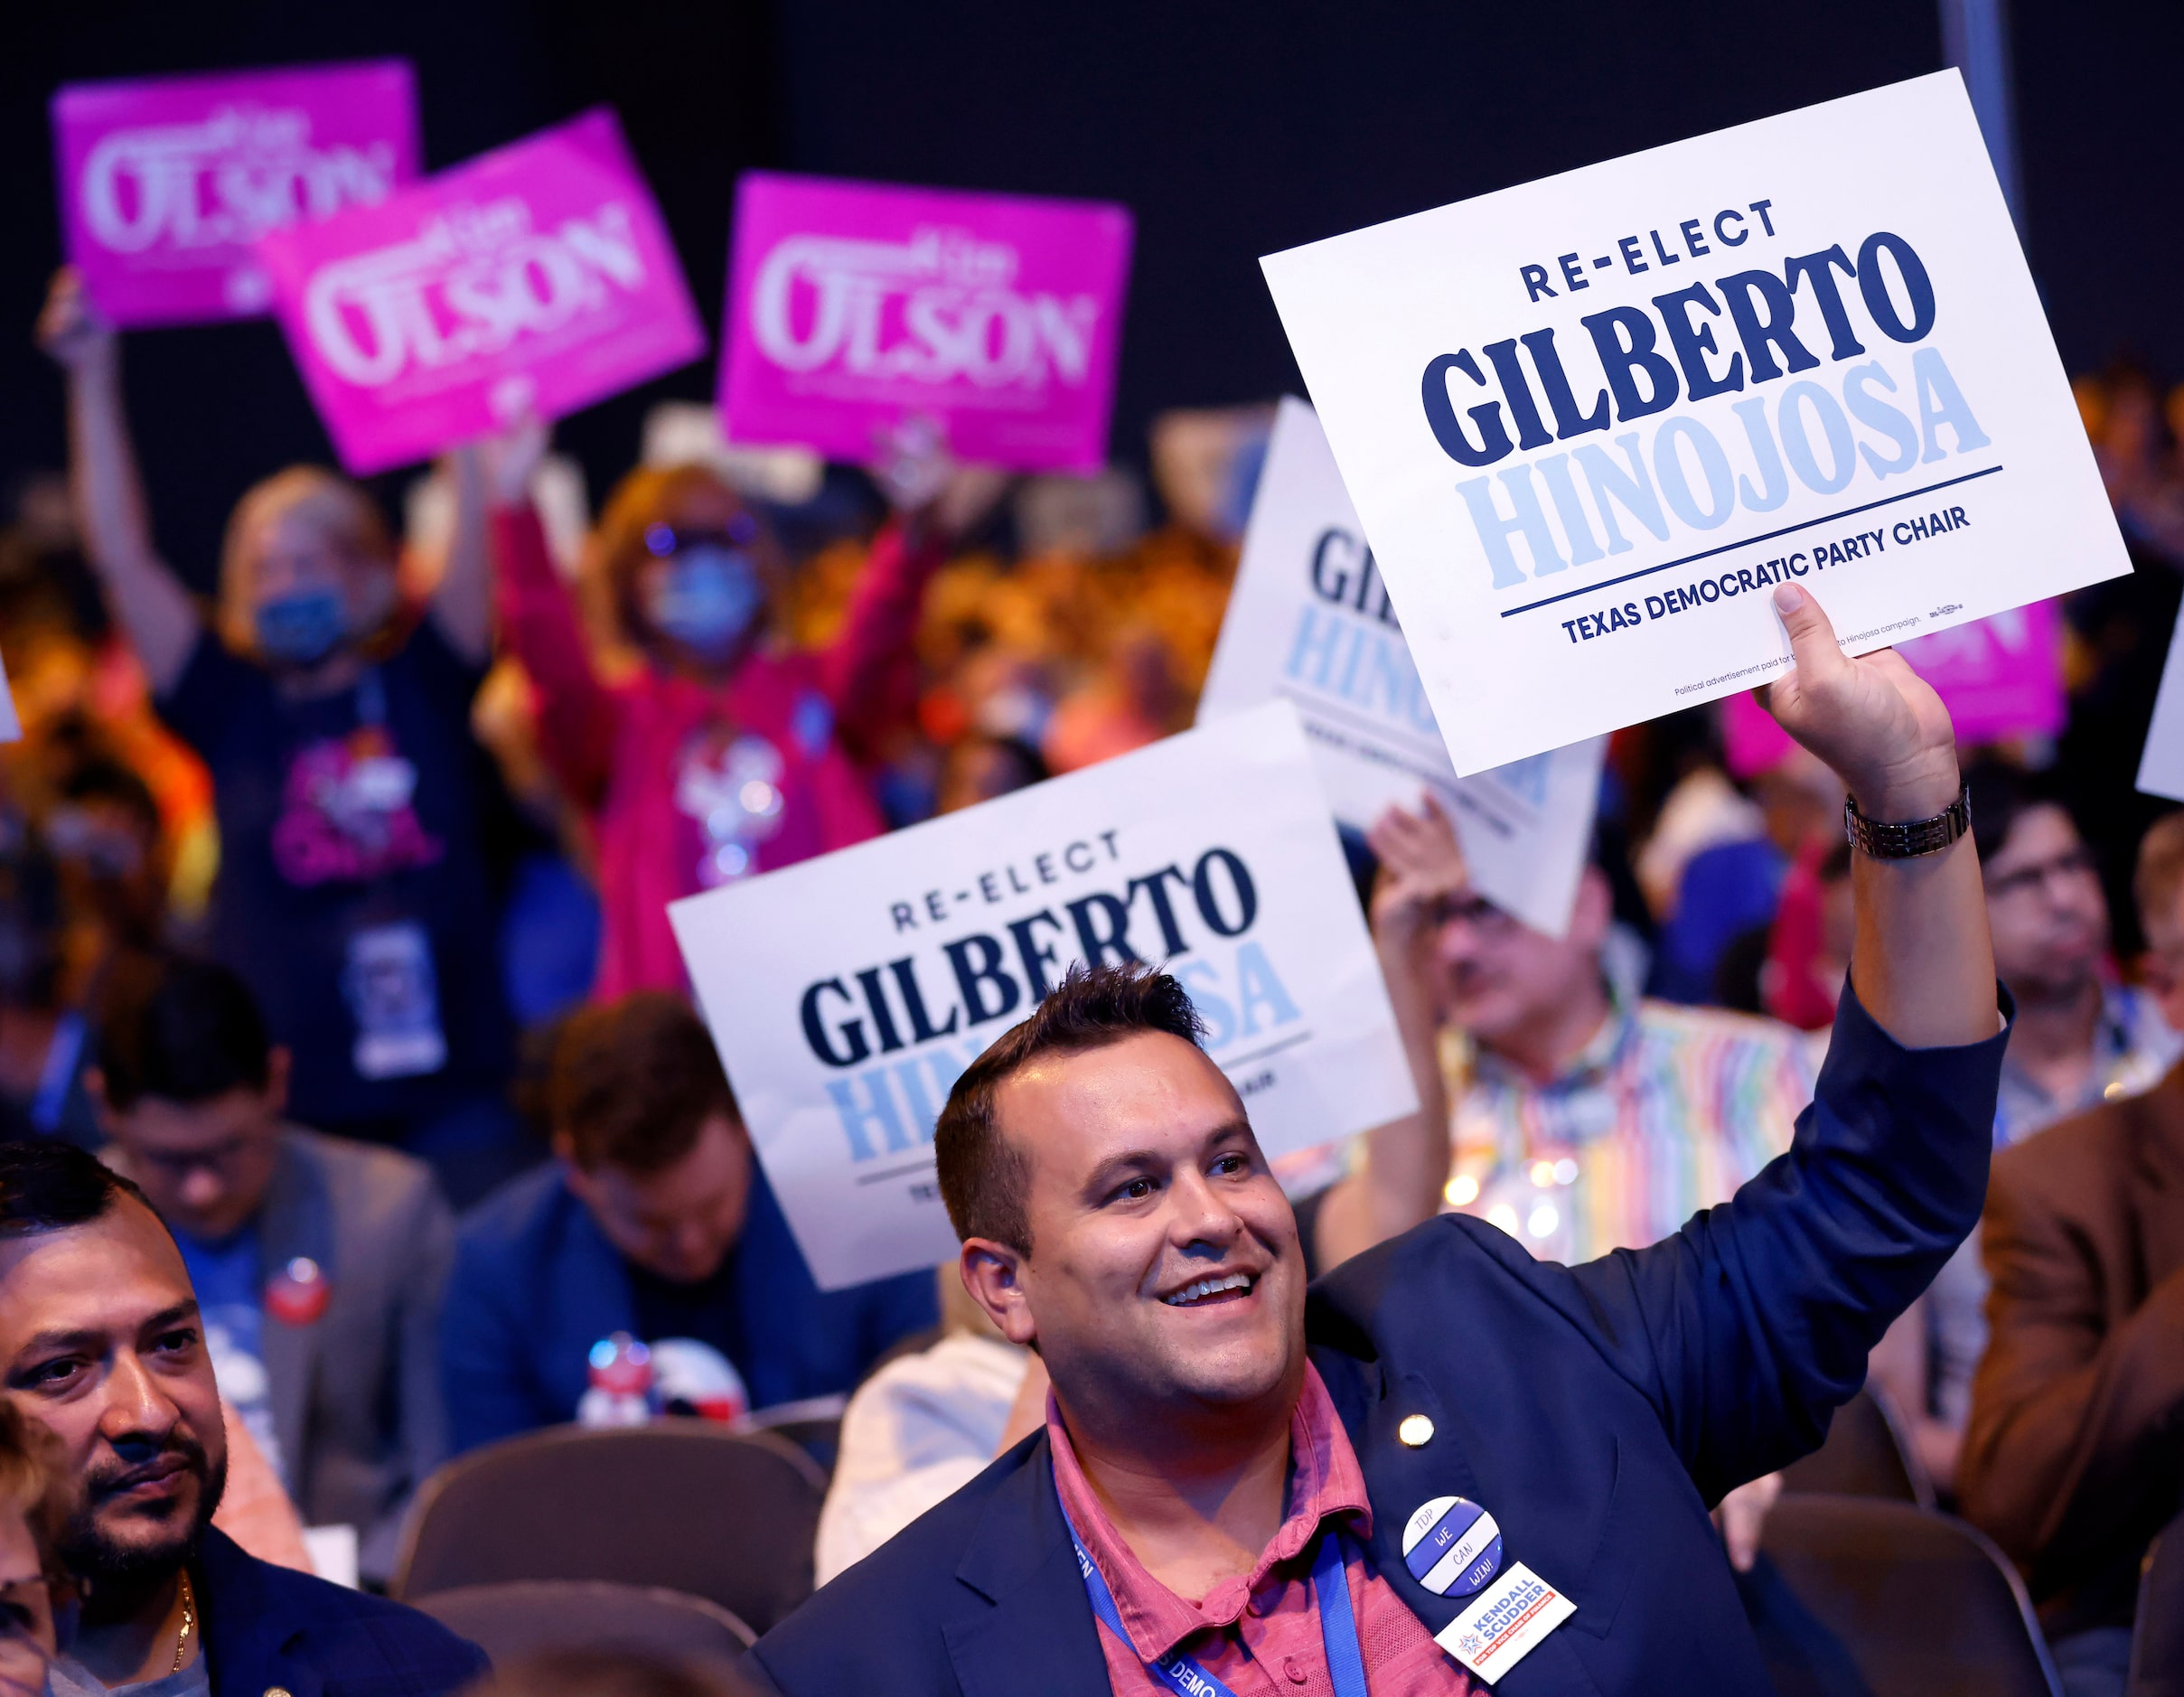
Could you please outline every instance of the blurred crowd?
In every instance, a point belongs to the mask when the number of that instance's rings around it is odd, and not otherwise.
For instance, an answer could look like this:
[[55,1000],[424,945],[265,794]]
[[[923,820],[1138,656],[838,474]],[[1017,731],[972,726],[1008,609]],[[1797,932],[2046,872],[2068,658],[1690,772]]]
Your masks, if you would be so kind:
[[[332,472],[295,466],[239,494],[216,571],[164,561],[133,459],[115,338],[64,275],[38,332],[69,375],[71,465],[20,482],[0,543],[0,647],[23,736],[0,751],[0,1108],[8,1135],[93,1150],[139,1186],[173,1233],[202,1306],[230,1434],[270,1482],[238,1539],[384,1586],[418,1486],[457,1451],[552,1423],[684,1412],[736,1420],[851,1393],[817,1558],[822,1581],[975,1473],[1041,1406],[1036,1366],[927,1274],[827,1294],[805,1272],[688,994],[664,904],[1120,755],[1188,727],[1218,632],[1272,409],[1173,413],[1154,427],[1149,473],[1001,483],[906,427],[867,472],[726,446],[702,408],[663,408],[638,465],[597,501],[536,426],[452,455],[409,491],[400,522]],[[1289,1175],[1322,1266],[1441,1205],[1481,1213],[1543,1256],[1573,1261],[1664,1236],[1785,1149],[1821,1064],[1851,942],[1842,789],[1809,755],[1733,769],[1718,707],[1625,730],[1612,740],[1591,866],[1566,937],[1533,933],[1469,891],[1453,835],[1430,810],[1348,840],[1425,1106],[1417,1120]],[[2079,380],[2077,399],[2138,571],[2063,604],[2069,718],[2059,736],[1964,751],[2000,972],[2016,1004],[1995,1148],[2049,1151],[2038,1133],[2160,1089],[2184,1042],[2184,829],[2132,782],[2184,582],[2184,394],[2124,367]],[[2029,1219],[2063,1180],[2001,1164],[1989,1225],[1876,1355],[1872,1381],[1920,1471],[2020,1565],[2058,1651],[2105,1667],[2128,1636],[2138,1555],[2178,1506],[2178,1460],[2146,1460],[2184,1415],[2173,1381],[2114,1403],[2055,1402],[2147,1304],[2179,1308],[2178,1270],[2150,1271],[2071,1357],[2041,1341]],[[1742,1566],[1772,1488],[1723,1523]]]

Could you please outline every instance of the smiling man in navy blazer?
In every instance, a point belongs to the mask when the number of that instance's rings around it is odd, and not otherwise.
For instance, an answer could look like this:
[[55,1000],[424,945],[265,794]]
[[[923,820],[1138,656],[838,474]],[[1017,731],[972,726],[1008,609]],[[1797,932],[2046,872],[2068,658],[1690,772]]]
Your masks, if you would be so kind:
[[2002,1043],[1984,908],[1948,719],[1938,699],[1892,652],[1848,660],[1809,594],[1776,591],[1797,663],[1771,693],[1780,722],[1843,777],[1856,808],[1858,939],[1829,1060],[1790,1152],[1673,1238],[1573,1268],[1540,1262],[1483,1221],[1444,1215],[1353,1260],[1307,1290],[1294,1224],[1228,1082],[1196,1046],[1187,999],[1163,975],[1118,970],[1077,976],[964,1073],[941,1120],[936,1151],[968,1289],[1009,1338],[1039,1348],[1054,1384],[1047,1424],[763,1638],[755,1659],[783,1692],[1312,1693],[1748,1693],[1770,1688],[1707,1509],[1727,1491],[1815,1449],[1889,1322],[1917,1297],[1980,1214]]

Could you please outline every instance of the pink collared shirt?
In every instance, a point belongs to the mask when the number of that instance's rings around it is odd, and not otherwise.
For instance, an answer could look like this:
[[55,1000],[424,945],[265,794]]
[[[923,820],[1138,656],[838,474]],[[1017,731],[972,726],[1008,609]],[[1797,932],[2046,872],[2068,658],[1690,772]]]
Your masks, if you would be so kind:
[[1317,1370],[1308,1364],[1304,1390],[1292,1417],[1289,1513],[1247,1575],[1223,1581],[1196,1603],[1178,1597],[1145,1570],[1113,1526],[1084,1477],[1051,1395],[1047,1420],[1056,1485],[1064,1505],[1111,1592],[1129,1641],[1126,1645],[1103,1626],[1098,1631],[1114,1697],[1173,1697],[1147,1664],[1179,1648],[1240,1697],[1335,1697],[1309,1571],[1317,1535],[1325,1521],[1345,1525],[1345,1568],[1372,1697],[1465,1697],[1476,1688],[1363,1554],[1373,1514],[1354,1452]]

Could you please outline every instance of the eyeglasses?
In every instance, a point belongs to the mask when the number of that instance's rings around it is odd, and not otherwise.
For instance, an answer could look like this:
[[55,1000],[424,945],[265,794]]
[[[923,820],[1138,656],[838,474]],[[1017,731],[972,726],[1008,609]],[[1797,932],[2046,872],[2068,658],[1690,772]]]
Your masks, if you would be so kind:
[[1429,909],[1430,922],[1436,929],[1460,920],[1484,939],[1498,939],[1514,933],[1520,925],[1514,916],[1482,896],[1471,893],[1445,894],[1433,899]]
[[2096,870],[2091,852],[2082,844],[2048,860],[2017,869],[1990,881],[1987,887],[1990,899],[1997,901],[2036,891],[2052,880],[2092,877]]
[[256,1136],[230,1137],[200,1149],[186,1151],[133,1150],[130,1158],[163,1174],[168,1182],[181,1184],[201,1169],[224,1180],[234,1178],[249,1159],[259,1153],[266,1140]]
[[757,537],[757,521],[747,513],[738,513],[723,527],[698,530],[683,530],[660,522],[648,527],[642,536],[647,551],[657,558],[667,558],[703,544],[733,549],[748,547]]

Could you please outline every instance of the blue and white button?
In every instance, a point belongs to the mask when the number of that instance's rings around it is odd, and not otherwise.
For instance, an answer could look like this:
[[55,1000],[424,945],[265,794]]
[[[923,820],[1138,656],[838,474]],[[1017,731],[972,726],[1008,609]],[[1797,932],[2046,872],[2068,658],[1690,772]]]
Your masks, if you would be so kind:
[[1450,1495],[1431,1499],[1415,1511],[1404,1527],[1402,1545],[1406,1564],[1412,1577],[1427,1590],[1441,1597],[1464,1598],[1478,1592],[1499,1570],[1503,1557],[1503,1541],[1495,1519],[1477,1504]]

